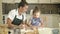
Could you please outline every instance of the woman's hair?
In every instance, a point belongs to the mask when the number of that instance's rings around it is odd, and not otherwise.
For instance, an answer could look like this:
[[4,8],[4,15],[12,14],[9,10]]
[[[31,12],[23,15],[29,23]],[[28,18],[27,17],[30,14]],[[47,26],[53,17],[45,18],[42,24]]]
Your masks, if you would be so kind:
[[39,8],[37,6],[33,9],[33,13],[32,14],[40,12]]
[[27,5],[29,4],[25,1],[27,0],[20,0],[22,1],[18,4],[18,8],[23,7],[26,5]]

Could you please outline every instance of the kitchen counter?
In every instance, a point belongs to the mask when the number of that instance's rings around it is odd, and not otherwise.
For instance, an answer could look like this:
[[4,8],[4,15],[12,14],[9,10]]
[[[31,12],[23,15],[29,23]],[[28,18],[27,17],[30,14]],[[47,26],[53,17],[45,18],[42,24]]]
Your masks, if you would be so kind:
[[38,28],[39,34],[52,34],[52,28]]
[[60,34],[60,22],[59,24],[59,34]]
[[[58,28],[49,28],[45,27],[43,28],[39,28],[36,30],[29,29],[25,30],[26,29],[20,29],[21,33],[22,34],[35,34],[35,32],[39,33],[40,34],[53,34],[53,30],[55,32],[57,32]],[[5,24],[0,24],[1,33],[0,31],[0,33],[2,34],[5,33],[3,34],[8,34],[8,32],[7,25]],[[9,30],[11,31],[11,34],[13,34],[13,30]],[[4,29],[5,29],[5,30],[4,31]]]
[[0,24],[0,34],[8,34],[7,24]]
[[[27,32],[25,33],[27,34],[32,34],[36,32],[37,32],[40,34],[59,34],[59,28],[38,28],[38,32],[37,29],[36,31],[32,30],[26,30],[23,32]],[[22,33],[23,31],[22,29],[21,31]]]
[[[36,31],[36,33],[38,29],[39,34],[52,34],[52,28],[38,28]],[[21,29],[21,34],[24,34],[22,33],[26,32],[26,34],[33,34],[35,31],[33,30],[25,30]]]

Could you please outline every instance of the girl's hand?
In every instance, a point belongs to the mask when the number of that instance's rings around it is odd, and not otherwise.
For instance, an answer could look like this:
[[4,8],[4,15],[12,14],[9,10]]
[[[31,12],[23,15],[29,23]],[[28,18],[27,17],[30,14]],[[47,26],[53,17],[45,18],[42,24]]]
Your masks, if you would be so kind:
[[37,26],[32,26],[32,29],[37,29]]

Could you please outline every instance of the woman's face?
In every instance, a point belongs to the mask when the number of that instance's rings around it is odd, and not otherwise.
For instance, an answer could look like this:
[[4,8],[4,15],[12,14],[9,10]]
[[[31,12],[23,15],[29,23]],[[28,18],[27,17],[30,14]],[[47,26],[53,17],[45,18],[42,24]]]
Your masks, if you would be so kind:
[[28,8],[28,5],[26,5],[20,9],[22,9],[22,12],[26,12]]

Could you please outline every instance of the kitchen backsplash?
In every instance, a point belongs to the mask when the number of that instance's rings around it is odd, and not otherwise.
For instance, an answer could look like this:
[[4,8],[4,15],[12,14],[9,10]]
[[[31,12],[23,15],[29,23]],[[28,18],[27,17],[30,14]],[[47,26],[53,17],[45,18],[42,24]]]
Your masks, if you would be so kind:
[[[42,14],[60,14],[60,4],[29,4],[29,8],[28,9],[27,14],[29,14],[31,9],[32,9],[36,6],[38,6],[40,9]],[[10,10],[15,9],[18,7],[18,3],[10,4],[12,3],[2,3],[2,8],[3,14],[8,14]]]

